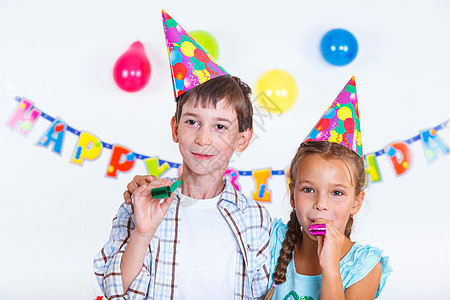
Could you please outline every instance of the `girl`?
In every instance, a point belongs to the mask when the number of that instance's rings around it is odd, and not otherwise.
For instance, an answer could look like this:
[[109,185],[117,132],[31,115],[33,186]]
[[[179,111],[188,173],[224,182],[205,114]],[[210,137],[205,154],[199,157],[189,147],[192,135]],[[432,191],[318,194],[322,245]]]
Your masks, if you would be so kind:
[[[290,166],[290,202],[293,209],[290,215],[290,221],[285,225],[279,220],[273,224],[271,235],[271,275],[272,284],[264,299],[302,299],[306,300],[319,299],[374,299],[379,295],[391,270],[387,257],[383,257],[380,249],[350,241],[350,234],[354,215],[360,210],[364,197],[365,170],[363,159],[354,151],[342,145],[326,141],[306,141],[301,144]],[[312,236],[308,231],[310,224],[326,224],[326,235]]]

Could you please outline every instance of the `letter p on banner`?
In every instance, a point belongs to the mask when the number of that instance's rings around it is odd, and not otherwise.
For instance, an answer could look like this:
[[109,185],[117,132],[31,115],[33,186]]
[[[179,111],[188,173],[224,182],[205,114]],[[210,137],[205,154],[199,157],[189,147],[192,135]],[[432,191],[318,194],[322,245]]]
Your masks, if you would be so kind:
[[100,154],[102,150],[103,146],[100,140],[95,136],[86,132],[81,132],[76,146],[74,152],[71,162],[77,164],[82,165],[85,159],[89,160],[93,160],[97,158]]
[[136,159],[136,155],[130,150],[122,146],[114,145],[112,151],[112,153],[106,176],[117,178],[117,171],[126,172],[130,170],[134,165]]

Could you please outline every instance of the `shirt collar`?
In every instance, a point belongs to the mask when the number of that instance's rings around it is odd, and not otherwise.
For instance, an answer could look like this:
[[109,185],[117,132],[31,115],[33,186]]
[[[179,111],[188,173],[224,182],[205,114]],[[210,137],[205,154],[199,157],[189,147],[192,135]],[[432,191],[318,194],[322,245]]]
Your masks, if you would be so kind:
[[246,210],[247,204],[247,199],[241,194],[236,189],[230,181],[226,178],[224,178],[223,181],[225,184],[224,190],[222,194],[221,200],[224,200],[235,205],[236,206],[242,211]]
[[[224,200],[234,205],[243,212],[246,208],[248,203],[246,197],[238,192],[231,182],[226,178],[222,178],[225,185],[224,189],[221,196],[221,200],[219,201],[219,205],[221,205],[222,200]],[[178,187],[175,191],[175,192],[178,197],[175,197],[174,200],[179,201],[180,199],[181,191],[181,187]],[[174,181],[178,178],[169,178],[170,180]]]

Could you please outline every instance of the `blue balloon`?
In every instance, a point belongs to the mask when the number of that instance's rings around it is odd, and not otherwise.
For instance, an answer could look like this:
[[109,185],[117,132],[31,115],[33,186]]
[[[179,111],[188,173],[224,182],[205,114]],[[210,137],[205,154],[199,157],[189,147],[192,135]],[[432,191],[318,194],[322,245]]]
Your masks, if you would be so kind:
[[338,66],[342,66],[347,64],[351,62],[356,56],[358,51],[358,44],[356,39],[353,34],[346,30],[342,29],[334,29],[327,32],[323,37],[320,45],[322,54],[326,61],[327,61],[331,64]]

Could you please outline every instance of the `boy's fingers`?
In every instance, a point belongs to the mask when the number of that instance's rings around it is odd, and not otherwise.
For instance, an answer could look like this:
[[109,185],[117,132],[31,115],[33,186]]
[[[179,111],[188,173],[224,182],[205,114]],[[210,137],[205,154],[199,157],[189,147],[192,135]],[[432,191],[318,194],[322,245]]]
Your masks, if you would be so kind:
[[147,175],[149,176],[145,176],[147,177],[145,178],[148,183],[150,183],[154,180],[157,179],[156,176],[152,175]]
[[131,198],[131,194],[127,189],[123,194],[124,199],[127,205],[128,203],[128,205],[131,204],[132,200]]
[[137,186],[134,182],[133,180],[132,182],[128,183],[127,188],[127,192],[128,190],[131,195],[139,186]]
[[173,199],[175,195],[173,192],[172,195],[168,198],[165,199],[160,205],[161,209],[164,213],[165,214],[168,210],[170,206],[172,203]]
[[145,175],[136,175],[133,179],[133,181],[137,187],[144,185],[148,183],[146,179],[148,177]]
[[147,185],[142,185],[133,192],[133,198],[136,200],[137,197],[143,197],[148,196],[148,195],[150,191],[146,191]]

